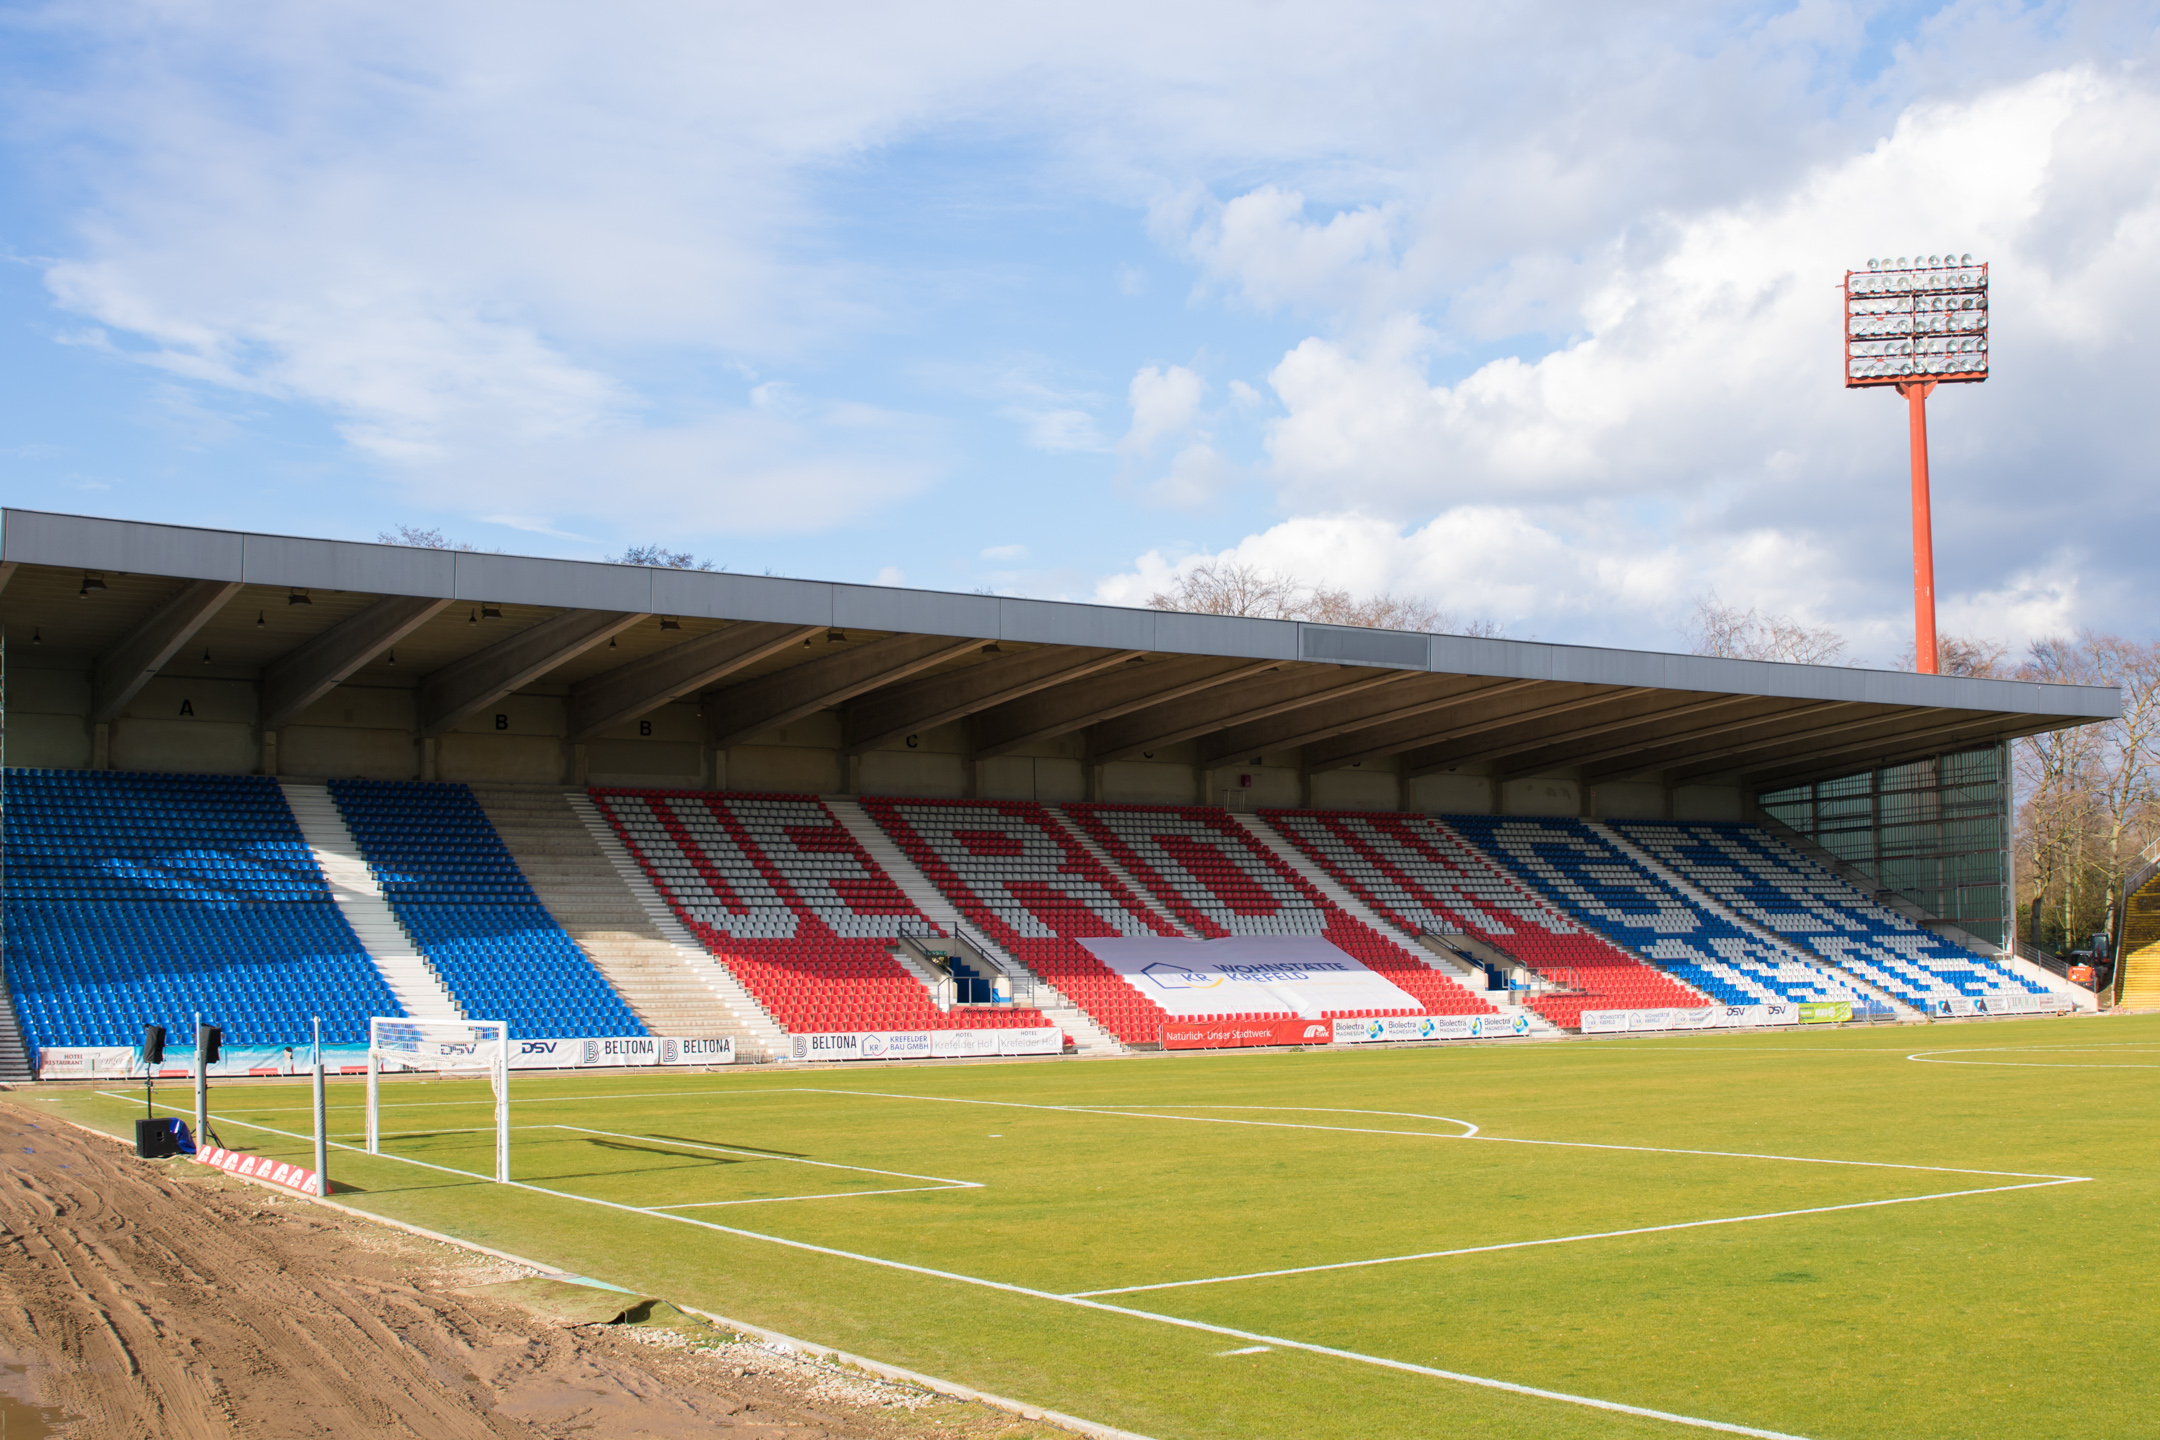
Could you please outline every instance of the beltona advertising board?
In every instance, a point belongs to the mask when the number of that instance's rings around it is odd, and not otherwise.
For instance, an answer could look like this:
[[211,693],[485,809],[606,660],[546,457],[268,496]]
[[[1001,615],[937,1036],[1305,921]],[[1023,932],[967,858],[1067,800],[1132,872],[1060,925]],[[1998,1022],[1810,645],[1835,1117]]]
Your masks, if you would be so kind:
[[837,1061],[960,1058],[1061,1054],[1065,1043],[1062,1029],[1054,1026],[1016,1029],[972,1029],[902,1032],[797,1033],[790,1036],[790,1058],[799,1061]]
[[1084,939],[1079,943],[1141,995],[1176,1019],[1204,1020],[1227,1015],[1284,1013],[1316,1021],[1325,1013],[1366,1010],[1421,1010],[1422,1002],[1318,936],[1255,936],[1197,940],[1160,937]]

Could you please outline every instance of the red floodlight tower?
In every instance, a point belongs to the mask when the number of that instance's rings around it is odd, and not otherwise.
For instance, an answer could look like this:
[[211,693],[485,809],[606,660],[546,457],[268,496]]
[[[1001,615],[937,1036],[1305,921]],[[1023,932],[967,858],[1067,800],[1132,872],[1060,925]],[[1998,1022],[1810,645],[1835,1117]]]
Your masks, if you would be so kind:
[[1938,674],[1925,400],[1939,383],[1979,383],[1988,377],[1988,267],[1966,254],[1869,259],[1866,271],[1846,271],[1846,387],[1893,386],[1907,399],[1910,437],[1914,559],[1916,671]]

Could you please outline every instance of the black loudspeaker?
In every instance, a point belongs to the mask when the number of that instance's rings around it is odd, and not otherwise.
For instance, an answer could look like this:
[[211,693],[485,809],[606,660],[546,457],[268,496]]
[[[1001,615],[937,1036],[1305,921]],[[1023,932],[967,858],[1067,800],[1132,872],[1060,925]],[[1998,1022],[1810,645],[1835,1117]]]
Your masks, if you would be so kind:
[[140,1158],[167,1158],[179,1153],[173,1120],[167,1118],[136,1120],[136,1151]]
[[197,1043],[202,1065],[206,1067],[216,1063],[220,1059],[222,1034],[218,1025],[204,1024],[199,1027]]
[[146,1024],[144,1028],[143,1053],[145,1064],[153,1067],[163,1062],[164,1054],[165,1032],[160,1025]]

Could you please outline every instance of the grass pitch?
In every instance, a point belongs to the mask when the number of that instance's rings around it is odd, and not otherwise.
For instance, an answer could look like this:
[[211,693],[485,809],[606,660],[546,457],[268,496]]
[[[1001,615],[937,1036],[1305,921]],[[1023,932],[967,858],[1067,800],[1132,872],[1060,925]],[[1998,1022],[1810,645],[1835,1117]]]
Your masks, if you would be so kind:
[[[405,1081],[384,1086],[385,1156],[333,1152],[343,1202],[725,1315],[1153,1437],[1574,1436],[2036,1437],[2160,1435],[2145,1359],[2160,1339],[2154,1239],[2160,1232],[2160,1015],[1785,1034],[1697,1035],[1558,1044],[1146,1057],[1099,1062],[912,1065],[513,1080],[513,1186],[494,1185],[485,1081]],[[250,1083],[216,1091],[212,1112],[227,1143],[307,1163],[306,1085]],[[26,1096],[66,1117],[123,1134],[141,1100],[81,1089]],[[332,1088],[333,1139],[359,1146],[362,1091],[353,1081]]]

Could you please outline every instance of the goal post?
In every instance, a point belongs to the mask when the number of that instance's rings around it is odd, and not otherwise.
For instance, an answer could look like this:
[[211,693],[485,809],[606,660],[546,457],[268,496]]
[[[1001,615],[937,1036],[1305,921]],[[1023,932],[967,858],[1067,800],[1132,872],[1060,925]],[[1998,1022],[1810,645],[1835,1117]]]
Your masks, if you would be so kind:
[[509,1048],[506,1022],[375,1017],[370,1020],[366,1096],[366,1151],[372,1155],[380,1154],[379,1077],[386,1066],[397,1070],[470,1075],[485,1073],[490,1080],[494,1100],[495,1180],[506,1183],[510,1180],[508,1089]]

